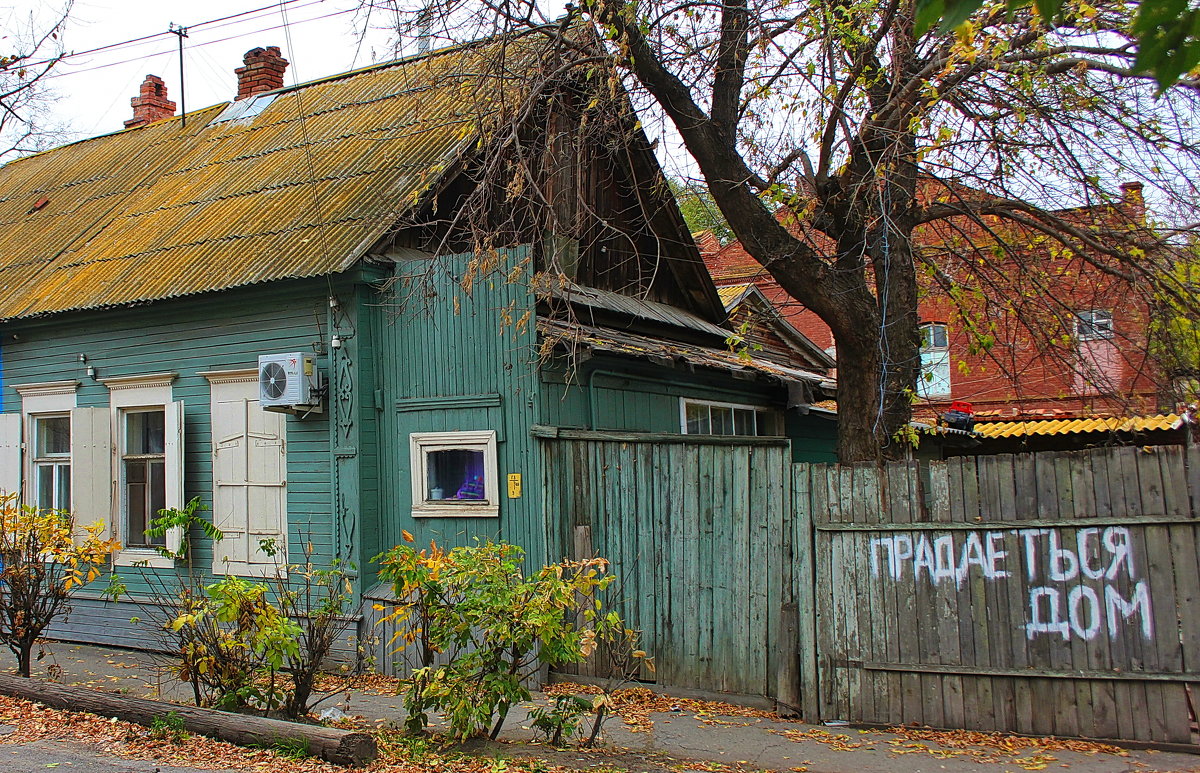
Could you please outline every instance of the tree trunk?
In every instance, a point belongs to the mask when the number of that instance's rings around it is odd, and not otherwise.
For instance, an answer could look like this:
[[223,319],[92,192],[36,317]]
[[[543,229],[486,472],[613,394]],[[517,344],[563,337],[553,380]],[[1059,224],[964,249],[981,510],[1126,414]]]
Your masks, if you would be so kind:
[[32,651],[35,644],[35,640],[19,641],[17,654],[18,664],[18,671],[21,676],[27,678],[31,676],[32,656]]
[[364,765],[377,757],[377,747],[374,739],[363,733],[296,723],[250,715],[238,714],[101,692],[85,688],[49,683],[0,674],[0,693],[39,702],[54,708],[88,712],[150,726],[155,719],[174,711],[180,718],[186,730],[241,745],[266,747],[283,742],[304,744],[309,754],[340,765]]
[[848,338],[835,337],[837,352],[837,384],[838,422],[837,449],[839,461],[843,463],[881,460],[882,438],[886,437],[885,421],[881,409],[881,397],[885,388],[878,343],[869,336],[856,335]]

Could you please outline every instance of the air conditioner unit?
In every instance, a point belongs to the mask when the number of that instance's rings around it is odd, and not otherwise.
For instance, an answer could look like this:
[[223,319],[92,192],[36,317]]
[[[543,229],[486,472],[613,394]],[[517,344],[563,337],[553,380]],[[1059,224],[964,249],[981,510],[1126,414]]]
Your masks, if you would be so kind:
[[264,409],[282,411],[319,405],[321,384],[313,355],[296,352],[292,353],[261,355],[258,361],[259,403]]

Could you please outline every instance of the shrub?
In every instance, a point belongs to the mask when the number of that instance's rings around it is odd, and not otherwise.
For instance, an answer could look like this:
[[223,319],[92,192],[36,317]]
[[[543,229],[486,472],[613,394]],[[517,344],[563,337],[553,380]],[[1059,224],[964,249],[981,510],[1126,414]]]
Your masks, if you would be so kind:
[[[176,591],[160,591],[170,611],[164,625],[178,658],[172,667],[179,679],[191,683],[196,704],[245,711],[278,712],[293,719],[307,715],[317,677],[338,636],[351,624],[345,613],[353,598],[349,576],[353,568],[336,559],[330,568],[318,568],[313,559],[313,545],[305,542],[303,564],[280,563],[270,577],[260,582],[229,576],[207,585],[200,584],[191,568],[190,536],[195,529],[216,542],[225,536],[198,513],[204,509],[196,498],[182,510],[163,510],[146,533],[162,535],[170,528],[182,528],[184,536],[178,552],[166,555],[187,561],[187,572]],[[264,540],[259,548],[273,558],[282,559],[282,551],[274,540]]]
[[97,578],[119,544],[101,537],[103,526],[97,522],[76,535],[71,515],[65,511],[39,509],[18,503],[16,494],[0,497],[0,639],[17,657],[19,674],[30,677],[33,647],[44,630],[55,618],[68,612],[70,591]]
[[[426,728],[430,710],[444,713],[454,738],[464,739],[492,727],[490,736],[496,739],[512,704],[531,698],[523,682],[543,665],[554,666],[582,660],[594,649],[600,605],[595,595],[614,580],[604,574],[608,561],[599,558],[551,564],[528,577],[521,572],[524,552],[517,546],[489,541],[445,551],[434,544],[420,552],[407,545],[397,546],[382,556],[381,577],[390,582],[400,603],[386,618],[399,627],[395,638],[401,647],[420,646],[421,664],[408,679],[405,688],[406,728],[415,732]],[[440,655],[448,662],[434,667],[436,655]]]
[[287,659],[298,654],[300,627],[289,619],[268,597],[269,590],[266,585],[230,575],[204,587],[203,593],[193,594],[187,588],[182,596],[183,610],[167,624],[179,639],[179,661],[176,666],[176,674],[180,680],[191,683],[198,705],[234,710],[259,710],[268,713],[283,706],[287,693],[279,682],[279,673]]

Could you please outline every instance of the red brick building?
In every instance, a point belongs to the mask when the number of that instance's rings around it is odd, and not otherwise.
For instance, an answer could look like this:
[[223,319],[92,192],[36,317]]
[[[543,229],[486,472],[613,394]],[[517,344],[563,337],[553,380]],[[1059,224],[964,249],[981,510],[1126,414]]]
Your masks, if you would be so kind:
[[[980,419],[995,418],[1147,414],[1159,410],[1159,383],[1148,349],[1149,302],[1129,281],[1099,269],[1095,263],[1036,232],[1019,233],[997,221],[973,222],[957,218],[926,226],[916,235],[925,255],[942,270],[940,277],[922,271],[922,298],[919,309],[923,340],[919,416],[941,411],[953,400],[970,401]],[[735,242],[722,247],[709,233],[696,238],[718,288],[751,283],[778,308],[780,315],[819,347],[834,355],[834,341],[829,326],[791,297]],[[1123,184],[1121,199],[1111,204],[1061,211],[1060,217],[1080,225],[1136,227],[1144,222],[1145,212],[1140,183]],[[995,248],[1001,241],[1011,246],[1006,252]],[[1011,270],[1018,260],[1022,270]]]

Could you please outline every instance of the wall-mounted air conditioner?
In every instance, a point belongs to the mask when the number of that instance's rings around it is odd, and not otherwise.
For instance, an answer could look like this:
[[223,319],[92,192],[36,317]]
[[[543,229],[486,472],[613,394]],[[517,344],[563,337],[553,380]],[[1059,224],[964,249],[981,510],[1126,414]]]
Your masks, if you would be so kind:
[[291,353],[261,355],[258,361],[259,403],[266,410],[311,412],[319,409],[321,398],[321,382],[313,354]]

